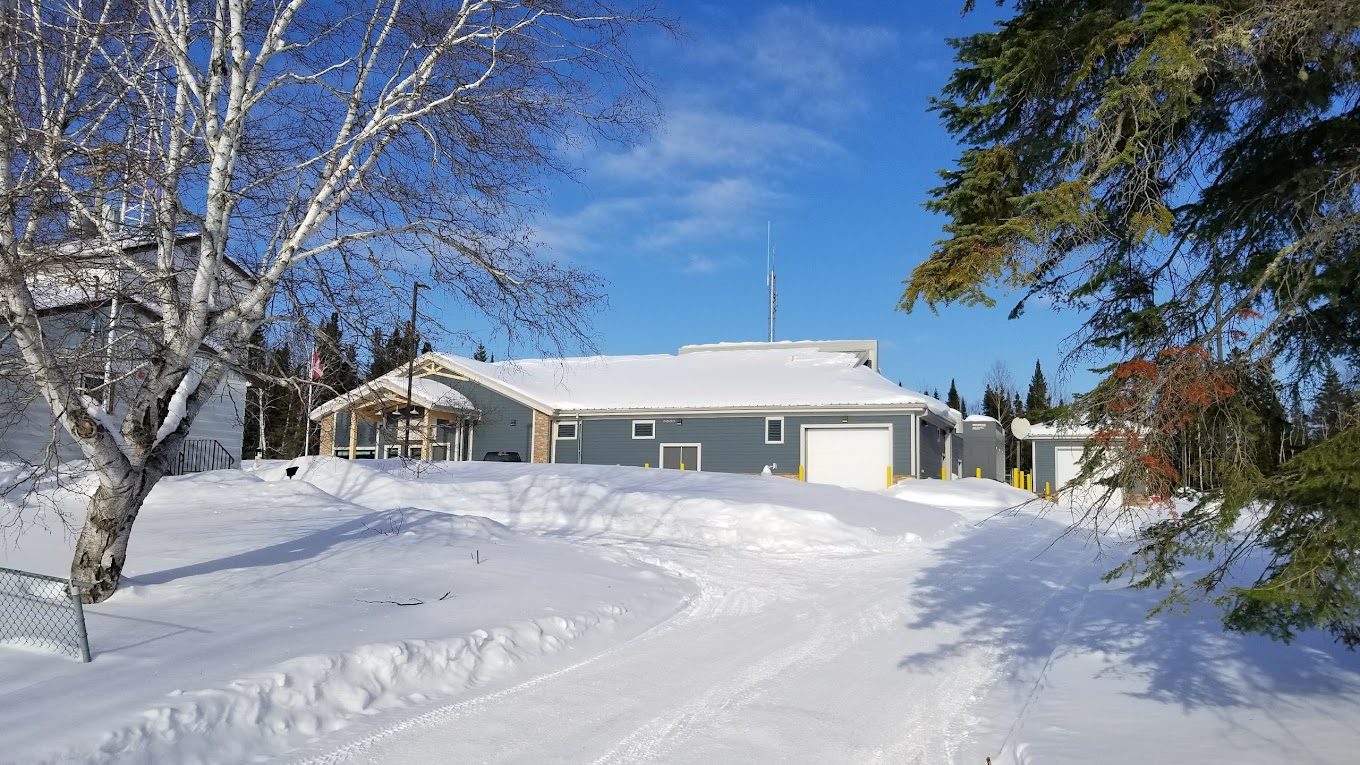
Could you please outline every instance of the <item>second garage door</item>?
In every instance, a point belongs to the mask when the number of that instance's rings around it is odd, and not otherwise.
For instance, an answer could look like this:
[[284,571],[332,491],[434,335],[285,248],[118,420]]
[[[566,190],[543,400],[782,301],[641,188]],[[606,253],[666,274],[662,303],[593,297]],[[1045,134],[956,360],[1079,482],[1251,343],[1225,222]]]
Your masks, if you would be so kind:
[[864,425],[833,427],[807,427],[804,431],[806,478],[808,482],[830,484],[869,490],[884,489],[887,484],[887,470],[892,464],[892,442],[890,425]]
[[[1059,492],[1061,497],[1069,504],[1080,506],[1088,506],[1097,502],[1104,494],[1106,488],[1095,483],[1075,483],[1080,473],[1080,461],[1084,451],[1084,446],[1059,444],[1055,446],[1054,459],[1055,484],[1053,490]],[[1116,490],[1111,500],[1115,505],[1122,504],[1122,492]],[[1043,487],[1038,487],[1041,494]],[[1103,475],[1109,475],[1106,470]]]

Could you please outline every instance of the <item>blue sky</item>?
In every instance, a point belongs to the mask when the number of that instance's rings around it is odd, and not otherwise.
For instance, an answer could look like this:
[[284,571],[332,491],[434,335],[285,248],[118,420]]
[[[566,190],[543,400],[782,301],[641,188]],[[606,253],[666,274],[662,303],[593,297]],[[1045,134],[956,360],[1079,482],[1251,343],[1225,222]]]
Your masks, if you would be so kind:
[[[962,394],[976,406],[988,368],[1002,360],[1023,389],[1038,358],[1054,387],[1068,394],[1089,387],[1094,377],[1081,368],[1060,380],[1058,365],[1080,317],[1034,306],[1018,321],[1005,319],[1014,299],[1002,297],[996,309],[950,308],[937,317],[923,307],[910,316],[894,310],[904,279],[930,251],[944,221],[922,209],[929,190],[957,155],[957,147],[927,106],[951,71],[952,52],[946,39],[986,28],[996,9],[984,2],[977,13],[961,18],[961,0],[900,3],[858,1],[811,5],[670,2],[664,6],[684,27],[682,40],[649,36],[639,48],[639,59],[653,71],[665,118],[656,132],[632,147],[591,146],[579,155],[580,179],[555,185],[536,230],[554,256],[593,269],[607,280],[610,306],[592,322],[598,349],[607,354],[668,353],[687,343],[764,340],[767,333],[765,278],[767,221],[773,225],[779,284],[778,339],[878,339],[883,374],[911,388],[946,390],[954,377]],[[488,348],[499,357],[525,354],[490,338]]]

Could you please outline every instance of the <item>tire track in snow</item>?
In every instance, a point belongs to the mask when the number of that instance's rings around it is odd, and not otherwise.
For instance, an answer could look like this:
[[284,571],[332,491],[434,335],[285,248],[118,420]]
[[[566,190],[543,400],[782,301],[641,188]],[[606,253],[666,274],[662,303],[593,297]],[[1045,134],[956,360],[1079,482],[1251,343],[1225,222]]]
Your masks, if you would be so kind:
[[[635,730],[607,752],[595,760],[592,765],[618,765],[659,761],[685,743],[698,729],[750,704],[763,696],[775,680],[791,672],[804,674],[839,657],[867,637],[890,628],[905,616],[906,607],[861,609],[859,618],[849,626],[838,619],[836,613],[826,606],[827,596],[822,592],[815,601],[808,601],[817,614],[814,630],[806,637],[766,656],[748,667],[731,680],[709,688],[678,707],[658,716]],[[752,624],[757,631],[768,625]]]
[[417,727],[451,721],[497,701],[512,698],[543,684],[578,671],[658,637],[698,618],[712,596],[711,582],[696,572],[672,561],[637,555],[637,561],[666,570],[697,585],[697,592],[685,601],[673,614],[626,640],[613,645],[571,665],[538,675],[509,687],[469,699],[447,703],[349,742],[324,754],[293,761],[294,765],[338,765],[378,743],[395,735]]
[[[968,731],[978,721],[968,715],[1001,677],[1016,647],[997,640],[973,643],[966,658],[957,656],[952,659],[953,669],[930,690],[931,703],[907,706],[896,744],[873,754],[871,762],[885,764],[956,762],[959,747],[967,741]],[[1026,631],[1033,628],[1034,620],[1043,618],[1054,600],[1067,591],[1077,574],[1086,564],[1076,560],[1066,563],[1061,585],[1044,589],[1015,608],[1015,612],[1031,615]],[[1052,539],[1045,536],[1030,536],[1017,544],[995,567],[999,570],[1012,569],[1034,561],[1036,546],[1040,555],[1053,553]],[[1063,632],[1064,637],[1073,620],[1069,620]],[[1037,684],[1031,695],[1037,692]]]

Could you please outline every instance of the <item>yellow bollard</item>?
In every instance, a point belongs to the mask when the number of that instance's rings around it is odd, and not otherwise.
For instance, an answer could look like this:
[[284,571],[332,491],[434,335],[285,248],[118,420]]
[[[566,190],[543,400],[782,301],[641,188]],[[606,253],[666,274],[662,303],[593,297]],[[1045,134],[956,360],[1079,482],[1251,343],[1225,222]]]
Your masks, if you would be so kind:
[[886,471],[886,486],[890,488],[893,484],[893,473],[892,466],[887,466]]
[[1049,482],[1045,482],[1045,499],[1051,501],[1051,497],[1050,484]]
[[801,465],[799,465],[798,472],[798,480],[801,482],[805,481],[805,476],[804,467]]
[[1028,473],[1027,476],[1027,490],[1033,493],[1034,489],[1034,477],[1032,473]]
[[685,464],[682,462],[681,464],[680,462],[679,469],[682,471],[686,470],[685,469]]
[[644,463],[644,468],[650,468],[650,463]]
[[976,477],[979,479],[983,478],[982,477],[982,469],[977,467],[976,472]]
[[1011,476],[1011,486],[1015,488],[1019,488],[1019,472],[1018,468],[1013,468]]
[[948,480],[948,467],[941,467],[941,480]]

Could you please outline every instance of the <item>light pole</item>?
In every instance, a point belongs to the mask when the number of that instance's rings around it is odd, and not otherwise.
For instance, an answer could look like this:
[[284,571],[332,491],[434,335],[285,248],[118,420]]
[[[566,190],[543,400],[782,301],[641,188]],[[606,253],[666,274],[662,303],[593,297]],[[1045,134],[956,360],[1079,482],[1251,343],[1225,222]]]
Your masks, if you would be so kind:
[[405,420],[405,425],[403,437],[403,458],[409,457],[410,451],[410,439],[411,418],[415,412],[412,401],[414,363],[418,347],[416,335],[416,326],[418,299],[419,290],[429,287],[417,281],[413,284],[412,297],[412,309],[410,327],[411,344],[408,365]]

